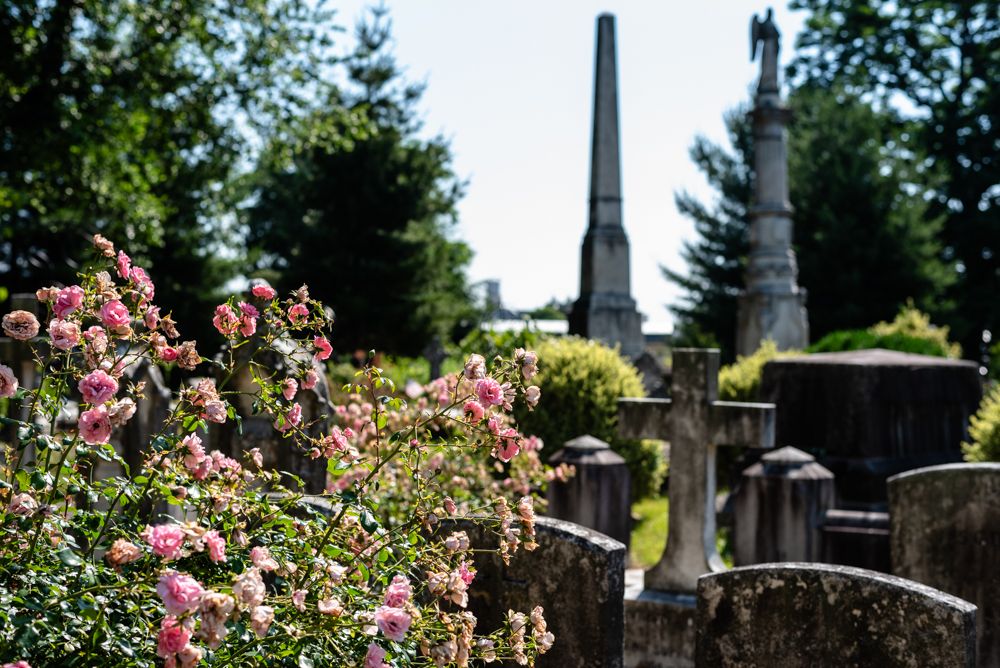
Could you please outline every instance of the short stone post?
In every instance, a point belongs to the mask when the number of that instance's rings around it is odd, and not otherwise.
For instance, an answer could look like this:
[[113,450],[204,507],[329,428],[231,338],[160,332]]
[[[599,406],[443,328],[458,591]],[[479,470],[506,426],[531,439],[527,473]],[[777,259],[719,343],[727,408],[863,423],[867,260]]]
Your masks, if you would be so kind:
[[553,466],[563,463],[575,466],[576,474],[566,482],[554,481],[548,487],[549,516],[568,521],[593,529],[619,541],[628,547],[630,539],[630,511],[631,493],[629,472],[623,457],[611,450],[609,444],[589,435],[584,435],[566,442],[562,448],[551,456],[550,461]]
[[741,485],[734,499],[734,559],[737,566],[759,563],[792,561],[809,562],[820,561],[822,553],[822,524],[825,511],[835,505],[834,474],[816,462],[813,456],[793,447],[785,447],[762,456],[761,461],[743,471]]

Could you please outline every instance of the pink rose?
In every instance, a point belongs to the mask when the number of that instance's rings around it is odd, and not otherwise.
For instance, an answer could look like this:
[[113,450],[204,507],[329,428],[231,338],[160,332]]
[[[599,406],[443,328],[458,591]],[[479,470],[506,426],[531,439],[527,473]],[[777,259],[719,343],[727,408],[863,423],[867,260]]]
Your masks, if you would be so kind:
[[119,385],[117,380],[102,370],[98,369],[90,373],[79,381],[78,387],[86,403],[95,404],[102,404],[110,399],[114,397],[119,388]]
[[374,643],[370,643],[366,654],[363,668],[390,668],[389,664],[385,663],[386,651]]
[[131,319],[128,309],[121,301],[116,299],[105,302],[100,309],[100,317],[103,323],[110,331],[115,332],[121,331],[129,326]]
[[203,539],[208,549],[210,560],[214,562],[226,562],[225,546],[226,548],[225,540],[214,530],[204,533]]
[[274,610],[269,606],[265,606],[261,605],[254,608],[250,614],[250,619],[251,627],[259,638],[265,637],[274,618]]
[[13,663],[9,663],[3,664],[1,668],[32,668],[28,662],[23,660],[20,660]]
[[79,309],[82,305],[84,297],[84,291],[79,285],[74,285],[59,290],[55,302],[53,306],[53,310],[57,318],[63,319],[71,313]]
[[321,361],[326,360],[332,355],[332,346],[326,338],[322,336],[316,336],[314,339],[314,344],[318,351],[314,355],[314,359]]
[[537,386],[529,386],[525,391],[525,399],[530,411],[539,403],[541,391]]
[[78,344],[80,337],[80,328],[76,323],[55,318],[49,324],[48,331],[54,347],[61,350],[69,350]]
[[185,536],[183,529],[178,525],[172,524],[163,524],[165,525],[149,526],[139,535],[152,547],[154,553],[168,561],[181,557],[181,550],[184,544]]
[[227,413],[226,404],[220,400],[212,400],[205,403],[203,414],[208,421],[216,423],[223,423],[226,421]]
[[316,385],[319,379],[318,373],[311,369],[305,372],[301,385],[303,389],[309,390],[313,389]]
[[199,583],[192,577],[173,571],[169,571],[160,577],[156,590],[161,598],[168,613],[174,615],[180,615],[198,608],[201,598],[205,591]]
[[104,405],[98,405],[91,409],[80,414],[78,422],[79,433],[84,442],[91,445],[108,442],[112,429],[109,413]]
[[109,419],[113,428],[120,427],[126,423],[135,415],[137,408],[135,401],[127,397],[118,401],[108,408],[108,413]]
[[264,599],[266,591],[259,569],[252,566],[239,575],[233,585],[232,590],[234,596],[244,607],[251,608],[259,606]]
[[464,404],[463,409],[464,414],[468,415],[470,423],[477,424],[481,421],[485,414],[485,409],[480,403],[474,400],[469,400]]
[[30,516],[38,509],[38,502],[32,497],[30,493],[22,492],[13,496],[9,504],[8,509],[12,514],[22,516]]
[[160,308],[156,306],[153,306],[147,309],[143,317],[144,323],[149,330],[154,330],[158,327],[160,320]]
[[497,458],[503,462],[507,462],[517,455],[520,450],[520,442],[521,438],[516,429],[508,428],[500,432],[497,443],[496,450]]
[[214,327],[224,336],[231,336],[236,330],[239,325],[239,319],[231,307],[227,304],[221,304],[216,307],[214,316],[212,322]]
[[176,617],[168,615],[162,621],[158,637],[157,655],[162,658],[168,658],[184,649],[190,641],[193,634],[192,630],[185,625],[179,623]]
[[291,378],[286,378],[282,383],[282,394],[286,400],[291,401],[296,395],[298,388],[298,384],[296,380]]
[[256,546],[250,550],[250,556],[254,566],[265,572],[276,570],[280,566],[272,557],[267,547],[261,546]]
[[252,287],[251,292],[255,297],[266,300],[272,300],[276,295],[276,291],[268,285],[260,284]]
[[130,277],[135,284],[139,292],[145,300],[152,300],[155,295],[155,286],[145,270],[139,267],[132,267],[129,273]]
[[83,331],[83,336],[86,341],[92,342],[99,338],[107,338],[107,334],[103,328],[97,325],[92,325]]
[[202,649],[194,645],[188,644],[177,654],[180,659],[180,668],[195,668],[202,660],[204,653]]
[[492,378],[486,377],[476,381],[475,388],[476,393],[481,403],[485,406],[489,406],[502,404],[504,399],[504,392],[499,382]]
[[474,380],[483,379],[485,376],[485,360],[480,354],[472,354],[467,360],[464,369],[464,375],[467,379]]
[[138,546],[123,538],[117,538],[105,554],[106,561],[114,568],[118,570],[121,565],[135,561],[142,557],[142,550]]
[[289,319],[292,324],[297,324],[305,319],[309,317],[309,308],[304,304],[300,303],[296,303],[289,309],[288,314]]
[[16,340],[25,341],[34,337],[39,333],[40,325],[34,314],[30,312],[22,310],[15,310],[3,316],[2,321],[2,329],[8,336]]
[[460,577],[467,586],[471,584],[475,577],[476,570],[470,570],[464,561],[460,563],[458,571]]
[[119,250],[117,257],[116,264],[119,276],[124,279],[128,280],[131,267],[131,258],[123,251]]
[[168,346],[164,346],[157,349],[157,355],[163,362],[172,362],[176,360],[178,356],[178,352],[175,348]]
[[293,592],[293,593],[291,598],[294,606],[298,611],[303,612],[305,611],[305,599],[307,594],[307,590],[297,590]]
[[280,419],[275,421],[274,428],[282,432],[286,432],[299,425],[301,421],[302,408],[299,403],[294,403],[284,418],[283,423]]
[[402,608],[410,599],[412,595],[412,589],[407,578],[401,575],[396,575],[385,591],[384,600],[384,605],[389,607]]
[[0,363],[0,398],[8,398],[12,397],[16,394],[18,387],[18,381],[11,368]]
[[492,416],[487,421],[487,427],[490,432],[495,435],[499,435],[500,431],[500,423],[496,416]]
[[374,620],[379,630],[388,638],[397,642],[402,642],[407,631],[412,621],[411,616],[402,609],[386,606],[380,606],[376,611],[374,615]]

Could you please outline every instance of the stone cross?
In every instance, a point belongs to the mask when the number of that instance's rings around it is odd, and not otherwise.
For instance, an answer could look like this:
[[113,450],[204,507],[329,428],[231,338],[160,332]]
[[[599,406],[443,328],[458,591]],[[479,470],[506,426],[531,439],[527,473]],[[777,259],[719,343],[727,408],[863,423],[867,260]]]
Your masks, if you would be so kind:
[[615,17],[609,13],[598,16],[590,183],[589,222],[581,250],[580,297],[573,305],[569,318],[569,333],[603,341],[609,345],[619,344],[623,355],[634,360],[644,351],[644,341],[641,329],[641,318],[630,292],[630,275],[629,242],[622,224],[622,203],[619,140],[617,73],[615,35]]
[[775,405],[771,404],[728,402],[718,401],[719,350],[673,349],[671,399],[619,399],[618,432],[624,438],[653,438],[670,441],[670,492],[668,542],[659,563],[645,573],[645,588],[663,591],[694,593],[699,575],[724,569],[716,549],[715,500],[716,491],[715,450],[717,446],[737,446],[757,448],[772,448],[774,444]]

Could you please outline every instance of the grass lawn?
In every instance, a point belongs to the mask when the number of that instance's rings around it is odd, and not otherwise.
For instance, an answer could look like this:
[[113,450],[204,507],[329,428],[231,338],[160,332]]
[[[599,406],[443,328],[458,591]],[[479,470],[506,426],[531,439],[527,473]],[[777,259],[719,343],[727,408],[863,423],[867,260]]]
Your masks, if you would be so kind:
[[[665,548],[668,523],[668,500],[666,496],[643,499],[632,506],[632,514],[640,518],[632,532],[628,568],[649,568],[658,562]],[[728,530],[720,529],[717,534],[717,548],[726,566],[731,568],[733,565]]]
[[666,543],[668,519],[668,501],[665,496],[645,499],[634,504],[632,508],[632,513],[640,518],[631,534],[631,545],[629,557],[629,568],[639,567],[646,568],[653,566],[658,561],[662,554]]

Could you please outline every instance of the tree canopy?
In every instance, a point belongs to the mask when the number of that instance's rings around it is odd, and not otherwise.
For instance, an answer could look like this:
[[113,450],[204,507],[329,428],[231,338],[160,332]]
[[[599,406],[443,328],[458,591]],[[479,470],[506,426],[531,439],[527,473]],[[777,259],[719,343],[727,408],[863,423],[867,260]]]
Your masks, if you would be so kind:
[[903,127],[894,150],[902,157],[909,156],[921,176],[919,193],[929,201],[929,217],[944,216],[942,259],[955,267],[956,279],[947,294],[955,307],[947,320],[969,353],[979,349],[983,330],[1000,328],[1000,216],[1000,42],[1000,12],[994,0],[793,0],[791,7],[809,12],[792,69],[795,81],[827,87],[837,85],[892,113],[893,121]]
[[174,305],[183,324],[236,272],[228,187],[254,133],[275,132],[304,109],[321,83],[330,42],[331,14],[300,0],[247,0],[233,4],[202,0],[72,0],[65,2],[13,0],[0,4],[0,198],[0,271],[3,287],[11,291],[30,291],[55,279],[70,283],[80,262],[81,239],[97,231],[128,248],[153,273],[164,303]]
[[390,52],[390,24],[380,11],[358,27],[358,51],[347,61],[348,81],[322,108],[302,120],[287,137],[279,137],[266,147],[251,183],[251,196],[244,214],[254,267],[284,291],[304,284],[335,309],[337,344],[344,350],[372,346],[397,354],[418,355],[433,338],[451,336],[453,326],[471,313],[471,301],[464,273],[472,253],[464,243],[453,239],[457,203],[464,186],[452,171],[450,146],[442,137],[421,138],[415,108],[423,88],[404,81]]

